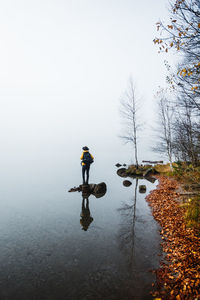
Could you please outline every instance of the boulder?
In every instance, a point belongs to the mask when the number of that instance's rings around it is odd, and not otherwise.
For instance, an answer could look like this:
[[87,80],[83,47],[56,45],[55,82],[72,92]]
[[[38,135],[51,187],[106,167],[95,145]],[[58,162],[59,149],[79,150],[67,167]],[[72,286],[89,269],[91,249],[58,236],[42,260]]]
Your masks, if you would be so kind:
[[89,184],[90,192],[93,193],[94,189],[96,186],[96,184]]
[[117,172],[118,176],[123,177],[127,177],[126,168],[121,168],[117,170]]
[[130,165],[127,170],[127,174],[130,175],[134,175],[136,171],[136,166],[134,165]]
[[154,170],[158,173],[166,173],[171,171],[171,168],[169,162],[168,164],[162,165],[163,164],[158,164],[154,166]]
[[144,171],[142,166],[138,166],[138,168],[134,165],[130,165],[127,170],[126,173],[128,176],[134,177],[137,176],[135,177],[139,176],[143,177],[143,173]]
[[119,168],[119,167],[123,166],[121,164],[117,163],[115,166]]
[[146,170],[145,171],[143,174],[144,177],[150,176],[149,175],[154,173],[154,172],[153,168],[149,168]]
[[143,176],[143,170],[139,169],[136,169],[135,174],[135,175],[139,176]]
[[96,184],[93,191],[93,194],[99,194],[106,193],[106,189],[107,189],[106,185],[103,181],[102,183]]
[[91,193],[90,186],[91,185],[82,185],[82,193],[87,194]]
[[107,190],[106,184],[104,182],[100,182],[102,183],[96,184],[80,185],[79,187],[75,187],[70,189],[68,192],[72,192],[81,191],[83,197],[88,197],[92,194],[93,195],[97,198],[104,196]]
[[154,183],[157,179],[153,177],[147,176],[146,175],[145,180],[147,180],[152,183]]
[[145,193],[146,191],[146,185],[139,185],[139,192],[141,193]]
[[124,180],[123,183],[123,184],[125,187],[129,187],[132,183],[128,180]]

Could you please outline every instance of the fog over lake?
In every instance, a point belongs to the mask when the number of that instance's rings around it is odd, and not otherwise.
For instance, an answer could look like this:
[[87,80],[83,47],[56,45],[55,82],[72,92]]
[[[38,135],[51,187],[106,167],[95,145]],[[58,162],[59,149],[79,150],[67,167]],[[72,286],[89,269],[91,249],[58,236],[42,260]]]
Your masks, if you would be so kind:
[[165,1],[105,1],[19,1],[2,2],[0,12],[1,38],[0,61],[1,65],[0,74],[0,121],[1,147],[3,162],[9,154],[23,160],[24,155],[50,155],[55,152],[66,153],[68,160],[71,155],[78,157],[82,145],[88,144],[98,158],[106,151],[106,155],[111,157],[117,153],[116,159],[123,160],[131,159],[130,148],[122,146],[122,141],[117,137],[120,133],[121,128],[119,112],[119,100],[126,88],[128,80],[131,74],[136,84],[141,106],[141,121],[145,123],[145,129],[140,134],[139,159],[147,159],[154,154],[148,154],[149,147],[152,143],[150,133],[155,117],[155,101],[154,97],[159,85],[164,84],[166,74],[163,62],[164,55],[158,55],[157,50],[152,41],[156,34],[156,23],[158,19],[167,15],[167,9]]
[[[1,141],[0,158],[1,163],[0,174],[0,210],[2,214],[0,221],[0,230],[1,299],[32,299],[29,295],[34,295],[35,299],[59,299],[63,299],[71,291],[71,299],[80,299],[77,292],[87,265],[89,274],[107,274],[112,283],[120,279],[110,274],[118,274],[121,280],[130,279],[127,298],[135,292],[130,289],[132,280],[138,288],[138,295],[144,293],[145,298],[151,286],[152,277],[136,278],[138,270],[143,273],[158,264],[157,255],[159,251],[158,227],[152,217],[144,195],[138,195],[136,214],[136,257],[130,271],[126,265],[127,254],[120,250],[120,240],[119,236],[123,226],[119,210],[125,203],[132,203],[135,191],[135,181],[128,189],[121,184],[123,180],[116,175],[116,163],[134,163],[133,145],[124,145],[120,138],[122,123],[119,112],[120,99],[127,87],[128,80],[131,75],[135,83],[141,108],[139,118],[144,125],[139,135],[138,154],[139,160],[164,159],[160,155],[152,152],[150,148],[155,142],[152,128],[155,124],[156,112],[155,94],[159,85],[165,85],[166,70],[163,61],[165,54],[158,54],[153,42],[156,32],[155,22],[168,15],[166,1],[79,0],[73,1],[68,0],[16,1],[12,0],[0,2],[0,137]],[[80,225],[81,193],[69,194],[67,190],[82,183],[80,157],[84,145],[89,147],[95,159],[90,171],[90,182],[98,183],[104,181],[107,185],[107,194],[101,199],[90,198],[90,209],[94,219],[87,232],[83,232]],[[157,184],[146,183],[148,193]],[[86,286],[81,286],[82,291],[89,291]],[[92,297],[95,288],[87,293]],[[143,282],[148,288],[143,291]],[[90,280],[86,279],[85,284],[89,285]],[[149,229],[144,236],[145,227]],[[141,248],[147,252],[141,254]],[[122,283],[122,295],[125,287]],[[91,252],[91,260],[87,259]],[[101,266],[108,268],[101,270]]]

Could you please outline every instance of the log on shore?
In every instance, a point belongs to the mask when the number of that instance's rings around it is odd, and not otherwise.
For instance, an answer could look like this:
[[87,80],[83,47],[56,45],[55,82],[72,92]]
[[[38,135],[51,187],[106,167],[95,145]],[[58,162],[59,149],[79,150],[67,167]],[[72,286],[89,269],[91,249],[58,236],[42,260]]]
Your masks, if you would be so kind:
[[163,163],[163,161],[146,161],[144,160],[141,162],[146,163],[155,164],[159,163]]

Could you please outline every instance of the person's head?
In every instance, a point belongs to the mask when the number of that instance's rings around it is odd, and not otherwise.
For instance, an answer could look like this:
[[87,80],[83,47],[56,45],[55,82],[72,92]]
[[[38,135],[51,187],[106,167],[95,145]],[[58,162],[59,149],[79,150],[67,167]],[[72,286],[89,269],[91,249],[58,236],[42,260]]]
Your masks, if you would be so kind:
[[88,151],[90,149],[86,146],[85,145],[82,149],[85,151]]

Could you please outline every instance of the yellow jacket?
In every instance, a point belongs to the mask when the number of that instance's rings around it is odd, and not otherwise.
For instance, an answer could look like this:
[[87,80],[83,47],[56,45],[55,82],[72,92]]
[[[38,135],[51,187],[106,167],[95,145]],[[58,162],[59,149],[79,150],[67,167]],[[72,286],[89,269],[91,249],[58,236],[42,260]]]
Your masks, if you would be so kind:
[[[82,160],[83,160],[84,154],[86,152],[90,152],[88,150],[84,150],[80,158]],[[94,159],[93,155],[90,153],[92,159]],[[85,165],[87,165],[83,162],[82,162],[82,166]]]

